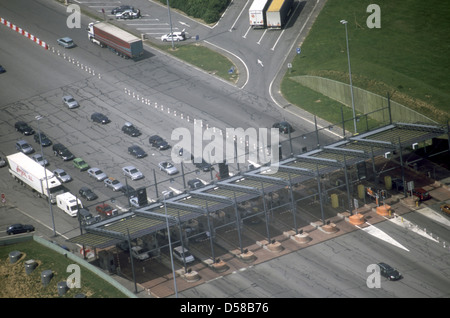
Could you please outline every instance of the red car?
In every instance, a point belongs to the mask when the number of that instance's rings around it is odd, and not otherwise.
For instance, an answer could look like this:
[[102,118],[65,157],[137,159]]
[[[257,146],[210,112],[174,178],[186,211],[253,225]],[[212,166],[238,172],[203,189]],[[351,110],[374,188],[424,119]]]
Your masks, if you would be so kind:
[[117,209],[113,209],[110,205],[106,204],[103,204],[96,206],[96,209],[97,213],[103,217],[108,217],[114,215],[117,211]]
[[431,196],[428,191],[427,191],[422,188],[415,188],[417,189],[413,189],[412,193],[413,195],[418,197],[420,201],[424,201],[432,198],[431,197]]

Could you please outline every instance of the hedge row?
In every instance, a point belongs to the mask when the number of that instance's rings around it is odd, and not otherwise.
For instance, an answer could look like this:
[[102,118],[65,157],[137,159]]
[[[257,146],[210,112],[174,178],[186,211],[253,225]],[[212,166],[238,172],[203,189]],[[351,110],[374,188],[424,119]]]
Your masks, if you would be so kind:
[[[169,0],[169,4],[171,8],[175,8],[181,11],[192,17],[200,19],[208,23],[214,23],[219,20],[221,15],[225,10],[231,1],[232,0]],[[167,5],[167,0],[158,0],[162,3]]]

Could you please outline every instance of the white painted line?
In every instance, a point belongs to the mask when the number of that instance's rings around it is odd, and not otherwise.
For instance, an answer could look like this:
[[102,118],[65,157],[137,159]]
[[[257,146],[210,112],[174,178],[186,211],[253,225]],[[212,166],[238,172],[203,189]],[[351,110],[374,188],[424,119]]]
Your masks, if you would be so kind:
[[356,226],[365,232],[384,241],[409,252],[409,250],[383,231],[374,226],[367,222],[365,223],[369,225],[370,226],[363,228]]
[[435,221],[450,227],[450,220],[432,209],[428,207],[426,207],[415,211],[417,212],[424,216],[429,218]]
[[423,230],[421,229],[416,225],[407,220],[400,216],[399,216],[388,219],[388,220],[397,225],[403,227],[408,230],[410,230],[424,237],[434,241],[439,243],[439,241],[435,239]]

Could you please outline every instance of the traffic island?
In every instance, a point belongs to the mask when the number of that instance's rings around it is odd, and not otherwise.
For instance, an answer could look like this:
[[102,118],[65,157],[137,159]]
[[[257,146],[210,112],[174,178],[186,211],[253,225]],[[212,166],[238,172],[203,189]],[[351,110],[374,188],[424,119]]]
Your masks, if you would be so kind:
[[208,259],[204,261],[208,266],[210,268],[215,272],[218,273],[224,272],[228,270],[229,268],[229,267],[226,262],[219,258],[218,257],[215,261]]
[[201,279],[201,278],[197,271],[191,270],[190,268],[186,271],[183,269],[177,270],[176,273],[187,282],[195,282]]
[[294,241],[300,244],[304,244],[309,243],[312,239],[309,235],[308,233],[304,233],[301,229],[298,234],[295,234],[295,231],[291,231],[293,230],[282,233],[285,234],[283,235]]
[[256,241],[257,245],[263,247],[263,248],[272,252],[280,252],[284,250],[284,249],[280,242],[273,240],[270,243],[266,240],[262,240],[264,241]]
[[242,253],[238,255],[238,258],[242,261],[246,263],[249,263],[255,261],[257,258],[254,254],[253,252],[247,250]]

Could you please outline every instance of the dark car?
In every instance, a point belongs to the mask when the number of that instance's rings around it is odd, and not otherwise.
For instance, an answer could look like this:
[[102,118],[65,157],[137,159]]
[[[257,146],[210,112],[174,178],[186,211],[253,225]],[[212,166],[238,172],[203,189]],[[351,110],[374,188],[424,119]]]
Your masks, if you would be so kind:
[[187,182],[188,185],[190,189],[197,189],[204,186],[203,182],[200,180],[196,178],[197,179],[192,179]]
[[54,144],[52,148],[55,155],[61,157],[64,161],[68,161],[73,159],[74,157],[74,155],[63,145],[59,143],[58,144]]
[[79,191],[80,196],[84,198],[89,201],[97,199],[98,197],[90,188],[86,187],[81,187]]
[[105,115],[101,113],[96,113],[98,112],[91,114],[91,120],[98,123],[105,124],[109,123],[110,122],[109,118]]
[[393,268],[389,265],[385,263],[378,263],[378,265],[380,269],[380,274],[384,277],[385,277],[389,280],[398,280],[402,278],[402,275],[397,270]]
[[49,146],[53,143],[52,142],[45,134],[41,132],[34,135],[34,139],[36,143],[40,144],[45,147]]
[[135,127],[134,125],[128,122],[126,122],[122,128],[122,131],[126,134],[131,136],[134,137],[140,136],[141,134],[140,130]]
[[294,131],[293,127],[287,122],[285,121],[284,121],[277,123],[273,124],[272,128],[278,128],[281,133],[287,134]]
[[147,153],[140,147],[136,145],[135,145],[128,147],[128,151],[129,153],[137,158],[142,158],[147,156]]
[[0,73],[5,73],[6,71],[6,70],[1,64],[0,66]]
[[202,158],[194,158],[191,154],[191,159],[194,165],[199,169],[204,172],[207,172],[211,170],[212,168],[213,170],[212,165],[207,162]]
[[30,225],[18,224],[13,224],[8,227],[6,231],[8,235],[14,234],[25,233],[31,232],[35,230],[34,226]]
[[33,135],[35,132],[27,123],[22,121],[19,121],[15,123],[15,127],[16,131],[17,131],[25,135]]
[[136,190],[132,187],[126,184],[119,190],[122,192],[129,198],[136,196],[137,194]]
[[154,135],[149,138],[149,142],[153,148],[154,147],[157,148],[161,150],[165,150],[170,148],[170,145],[161,137],[157,135]]
[[134,7],[133,7],[129,5],[122,5],[120,6],[119,6],[111,10],[111,14],[115,15],[115,14],[123,12],[127,10],[131,10],[134,11]]

